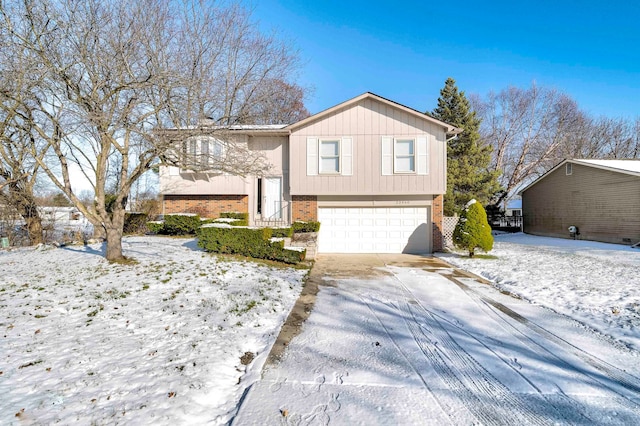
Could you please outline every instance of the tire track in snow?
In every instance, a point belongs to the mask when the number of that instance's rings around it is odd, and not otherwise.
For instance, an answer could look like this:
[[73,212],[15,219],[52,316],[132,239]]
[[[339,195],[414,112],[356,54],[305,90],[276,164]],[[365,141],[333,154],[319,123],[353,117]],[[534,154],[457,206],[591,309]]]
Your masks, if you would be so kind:
[[[529,395],[525,397],[513,392],[486,369],[460,345],[443,323],[438,320],[432,313],[420,306],[421,315],[416,315],[415,309],[407,302],[403,302],[406,323],[411,332],[415,342],[432,364],[443,381],[474,415],[482,424],[526,424],[543,425],[552,423],[547,416],[539,413],[540,409],[547,402]],[[538,404],[532,403],[537,399]],[[553,413],[558,417],[559,413]]]
[[[566,396],[557,395],[555,403],[549,399],[530,381],[514,368],[512,364],[465,330],[458,326],[438,318],[438,315],[421,307],[419,309],[423,313],[417,315],[408,302],[406,310],[407,323],[417,344],[433,364],[441,378],[459,398],[465,401],[468,409],[484,424],[553,424],[560,420],[569,424],[591,423],[587,416],[576,406],[576,401]],[[527,394],[515,393],[481,365],[473,356],[460,345],[447,328],[454,327],[483,346],[490,353],[501,361],[529,384],[535,392]],[[425,316],[429,316],[429,325],[425,324]],[[569,413],[566,407],[571,407]]]
[[[505,359],[477,338],[458,325],[447,320],[423,306],[407,286],[394,274],[405,294],[405,300],[402,304],[403,317],[417,345],[446,385],[460,398],[479,421],[486,424],[550,424],[559,420],[573,424],[590,422],[585,413],[585,407],[563,393],[548,396],[517,370],[509,359]],[[462,333],[474,340],[528,383],[535,393],[525,395],[513,392],[486,369],[456,341],[452,333]],[[416,308],[412,308],[409,299],[415,302]]]
[[[434,399],[438,404],[443,413],[448,413],[453,411],[449,405],[443,401],[439,400],[434,392],[428,384],[424,377],[405,352],[384,323],[366,298],[360,295],[358,296],[371,312],[383,329],[390,340],[422,383],[425,388],[433,395]],[[398,307],[393,304],[373,299],[370,299],[383,304],[397,311]]]
[[505,316],[513,320],[542,337],[546,341],[552,342],[613,380],[619,386],[633,393],[635,398],[640,398],[640,379],[585,351],[538,324],[526,318],[502,304],[490,298],[479,293],[467,285],[452,277],[445,276],[458,286],[482,308],[485,308],[509,328],[508,332],[538,353],[545,353],[556,359],[576,375],[586,376],[589,380],[604,388],[627,401],[626,406],[640,415],[640,406],[628,396],[612,388],[611,384],[590,375],[577,371],[570,362],[562,358],[520,330],[507,320]]

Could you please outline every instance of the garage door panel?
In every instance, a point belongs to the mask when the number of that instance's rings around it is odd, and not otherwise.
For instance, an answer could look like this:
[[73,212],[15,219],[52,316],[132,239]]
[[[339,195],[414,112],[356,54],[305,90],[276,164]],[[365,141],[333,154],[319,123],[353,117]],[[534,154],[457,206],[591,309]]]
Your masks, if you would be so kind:
[[430,234],[426,231],[432,227],[426,225],[430,219],[428,207],[376,207],[374,208],[318,208],[318,215],[321,225],[319,239],[319,251],[326,253],[426,253],[430,251]]

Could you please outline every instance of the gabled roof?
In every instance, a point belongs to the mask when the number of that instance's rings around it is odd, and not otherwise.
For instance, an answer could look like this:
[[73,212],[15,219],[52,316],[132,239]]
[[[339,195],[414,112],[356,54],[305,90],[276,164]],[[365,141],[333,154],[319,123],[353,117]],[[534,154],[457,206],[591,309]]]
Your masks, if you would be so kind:
[[339,110],[349,106],[354,105],[363,100],[368,99],[372,99],[407,113],[418,118],[428,121],[441,126],[445,128],[447,134],[453,135],[461,133],[464,129],[461,129],[434,118],[426,114],[398,103],[369,92],[363,94],[334,106],[330,108],[301,120],[286,127],[289,130],[294,130],[306,125],[311,122],[321,119]]
[[586,166],[619,173],[627,174],[640,177],[640,160],[633,159],[611,160],[585,159],[566,159],[558,164],[520,191],[519,194],[521,194],[539,182],[547,176],[559,168],[568,163]]

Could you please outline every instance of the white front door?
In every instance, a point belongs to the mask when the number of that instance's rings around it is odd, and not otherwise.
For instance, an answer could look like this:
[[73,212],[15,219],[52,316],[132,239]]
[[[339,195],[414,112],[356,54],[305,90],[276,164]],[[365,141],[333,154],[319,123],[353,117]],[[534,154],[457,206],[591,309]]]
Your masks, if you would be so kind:
[[282,219],[282,178],[280,177],[269,177],[264,179],[265,185],[264,194],[263,218],[268,219]]

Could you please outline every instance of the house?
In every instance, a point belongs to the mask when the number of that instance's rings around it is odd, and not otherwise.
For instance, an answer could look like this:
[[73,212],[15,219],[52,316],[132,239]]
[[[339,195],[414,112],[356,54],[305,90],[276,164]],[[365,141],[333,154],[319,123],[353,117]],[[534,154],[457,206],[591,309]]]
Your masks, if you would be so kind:
[[513,200],[509,200],[506,204],[505,212],[505,216],[510,217],[518,217],[522,216],[522,200],[520,199],[511,199]]
[[[317,251],[327,253],[429,253],[442,247],[442,202],[446,187],[446,146],[448,138],[462,131],[416,110],[370,93],[366,93],[290,125],[268,126],[235,126],[228,129],[229,136],[241,142],[251,152],[261,152],[272,167],[267,175],[242,177],[227,173],[200,173],[167,166],[160,168],[160,182],[164,213],[197,212],[202,216],[217,217],[221,212],[230,211],[248,212],[250,224],[289,223],[293,221],[321,221]],[[176,129],[172,138],[198,141],[200,129]],[[223,152],[214,144],[202,150]]]
[[521,191],[523,207],[524,225],[524,232],[537,235],[570,238],[569,226],[577,227],[577,237],[582,239],[621,244],[633,244],[640,241],[640,160],[586,160],[574,159],[563,161]]

